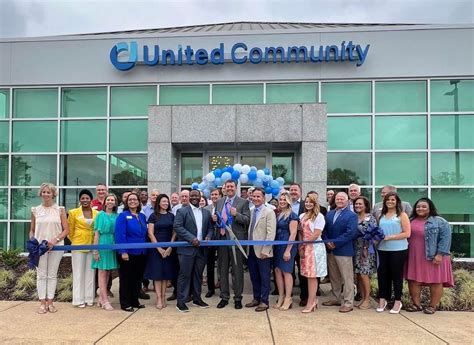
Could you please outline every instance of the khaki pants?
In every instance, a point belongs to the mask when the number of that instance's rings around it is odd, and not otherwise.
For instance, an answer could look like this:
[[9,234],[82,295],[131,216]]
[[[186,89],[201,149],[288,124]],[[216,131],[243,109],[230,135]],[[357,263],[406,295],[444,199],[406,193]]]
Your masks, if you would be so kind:
[[[353,261],[351,256],[336,256],[331,253],[327,255],[330,280],[331,282],[332,294],[336,301],[340,301],[342,306],[353,307],[354,295],[354,284]],[[341,293],[341,289],[343,286],[342,295]]]

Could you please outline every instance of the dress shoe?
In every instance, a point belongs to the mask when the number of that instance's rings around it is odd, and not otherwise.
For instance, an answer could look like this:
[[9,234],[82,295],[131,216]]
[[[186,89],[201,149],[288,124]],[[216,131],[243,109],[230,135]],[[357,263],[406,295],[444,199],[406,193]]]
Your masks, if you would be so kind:
[[219,309],[221,309],[228,305],[228,301],[222,299],[218,304],[217,307]]
[[243,308],[241,301],[235,301],[234,306],[235,309],[239,309],[238,310]]
[[299,303],[299,306],[302,307],[306,306],[307,304],[307,299],[301,299]]
[[201,300],[197,300],[199,301],[193,301],[192,305],[200,308],[205,309],[209,308],[209,305],[203,301]]
[[172,301],[177,299],[176,293],[175,295],[174,293],[168,297],[167,298],[166,300],[168,301]]
[[145,308],[145,305],[141,304],[137,304],[139,305],[134,305],[133,308],[141,309]]
[[128,312],[134,312],[134,311],[133,307],[129,306],[130,307],[121,307],[122,310]]
[[331,300],[327,301],[326,301],[321,304],[324,306],[339,306],[341,305],[339,301]]
[[150,295],[146,293],[142,290],[141,290],[139,294],[139,298],[142,299],[146,300],[150,299]]
[[260,303],[255,310],[256,312],[260,312],[267,311],[265,310],[269,309],[269,306],[268,305],[264,303]]
[[354,309],[352,307],[346,306],[342,306],[339,308],[339,312],[341,313],[345,313],[350,312]]
[[250,308],[259,306],[260,304],[260,302],[254,299],[255,300],[253,300],[250,302],[246,304],[245,305],[246,308]]
[[207,298],[209,298],[213,296],[214,295],[214,291],[208,291],[205,296]]
[[185,313],[185,312],[189,312],[189,308],[185,305],[187,304],[182,303],[178,303],[176,307],[178,311]]
[[192,296],[191,295],[189,296],[188,297],[185,302],[186,303],[188,303],[192,301]]

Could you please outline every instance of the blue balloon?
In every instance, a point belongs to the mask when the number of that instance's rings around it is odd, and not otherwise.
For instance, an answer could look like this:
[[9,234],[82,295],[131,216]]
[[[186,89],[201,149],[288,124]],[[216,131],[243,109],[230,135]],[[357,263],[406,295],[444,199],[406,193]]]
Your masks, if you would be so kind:
[[271,194],[272,192],[272,188],[269,186],[268,185],[265,189],[265,193],[267,194]]
[[280,188],[272,188],[272,192],[271,190],[273,196],[275,197],[278,196],[279,192],[280,192]]
[[223,173],[221,177],[221,182],[224,183],[228,180],[231,179],[231,173],[226,171],[226,172]]
[[216,178],[221,177],[222,173],[222,170],[220,169],[215,169],[213,173]]
[[235,169],[231,166],[229,166],[225,169],[227,169],[227,172],[231,173],[232,175],[232,173],[234,170]]
[[216,178],[214,182],[216,186],[221,186],[222,182],[221,184],[221,178]]
[[191,186],[192,190],[197,190],[199,186],[200,185],[196,182],[193,182]]
[[206,185],[206,183],[202,182],[200,183],[199,183],[198,188],[200,191],[201,189],[201,191],[205,189]]
[[254,186],[258,187],[262,187],[263,186],[263,182],[262,179],[258,178],[254,181]]
[[238,180],[240,176],[240,172],[236,170],[234,170],[231,175],[232,179],[236,181]]
[[251,171],[255,171],[255,173],[258,169],[254,166],[251,166],[250,169]]
[[205,188],[203,189],[212,189],[216,187],[215,181],[213,182],[209,182]]
[[252,170],[248,173],[248,177],[249,181],[254,181],[257,177],[257,175],[256,170]]
[[210,190],[209,189],[205,189],[203,192],[204,196],[207,198],[211,197],[210,196]]
[[263,170],[265,174],[266,175],[270,175],[270,170],[268,168],[264,168]]
[[270,180],[270,176],[268,175],[264,175],[262,178],[263,181],[268,183]]
[[277,180],[281,187],[282,185],[283,187],[285,180],[284,182],[284,178],[282,177],[278,177],[277,179],[276,177],[276,182]]
[[268,186],[269,186],[269,182],[267,181],[262,180],[263,182],[263,186],[264,188]]
[[278,181],[274,180],[270,182],[270,184],[271,188],[275,189],[280,187],[280,185]]

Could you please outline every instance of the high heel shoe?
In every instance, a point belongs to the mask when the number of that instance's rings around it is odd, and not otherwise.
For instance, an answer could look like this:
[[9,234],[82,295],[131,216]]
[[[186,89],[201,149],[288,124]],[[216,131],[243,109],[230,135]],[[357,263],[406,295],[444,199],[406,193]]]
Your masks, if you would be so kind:
[[377,310],[375,311],[380,313],[384,311],[387,305],[387,300],[384,300],[384,303],[382,309],[380,306],[380,302],[379,305],[376,309]]
[[275,305],[273,305],[273,308],[278,309],[280,309],[284,303],[285,302],[285,298],[281,298],[279,297]]
[[310,309],[308,309],[306,308],[301,311],[303,313],[310,313],[316,310],[317,306],[318,306],[317,302],[314,302]]
[[395,306],[391,309],[389,313],[392,314],[399,314],[402,308],[402,306],[403,306],[401,301],[400,300],[400,304],[398,309],[395,309]]
[[292,298],[291,296],[287,298],[285,298],[283,303],[278,310],[285,311],[292,308],[292,302],[293,304]]
[[107,310],[105,311],[110,311],[114,310],[114,309],[110,303],[111,302],[107,302],[102,304],[102,309]]

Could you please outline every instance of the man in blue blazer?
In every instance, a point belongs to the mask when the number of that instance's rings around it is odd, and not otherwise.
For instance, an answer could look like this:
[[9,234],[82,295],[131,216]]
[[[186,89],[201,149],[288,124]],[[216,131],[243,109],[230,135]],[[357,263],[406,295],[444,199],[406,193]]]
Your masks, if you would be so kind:
[[[329,273],[331,284],[332,299],[323,303],[326,306],[341,306],[339,311],[343,313],[349,312],[353,310],[354,293],[354,282],[353,263],[354,249],[353,242],[357,236],[358,230],[358,216],[348,208],[348,195],[344,192],[338,192],[335,199],[336,208],[328,212],[326,216],[326,222],[322,237],[324,240],[328,240],[326,246],[329,251],[327,257]],[[343,285],[342,296],[341,289]]]
[[180,208],[177,212],[174,222],[174,229],[177,235],[177,241],[186,241],[193,246],[182,247],[178,247],[177,251],[180,267],[177,284],[177,309],[181,312],[188,312],[189,310],[185,303],[190,291],[191,281],[192,285],[193,305],[202,308],[207,308],[210,306],[201,299],[201,279],[207,260],[207,248],[200,246],[200,241],[211,239],[213,231],[211,220],[211,215],[208,210],[199,207],[199,202],[201,195],[197,189],[190,192],[190,205]]

